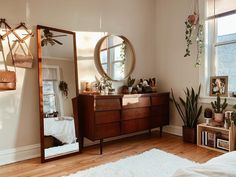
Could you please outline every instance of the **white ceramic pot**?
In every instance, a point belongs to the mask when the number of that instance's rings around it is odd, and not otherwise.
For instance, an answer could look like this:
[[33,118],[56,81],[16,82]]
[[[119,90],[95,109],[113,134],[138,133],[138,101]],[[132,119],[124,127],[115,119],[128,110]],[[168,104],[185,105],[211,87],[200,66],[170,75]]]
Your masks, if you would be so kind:
[[128,87],[128,93],[132,93],[132,87]]
[[222,113],[214,113],[214,121],[219,123],[223,122],[224,118],[224,114]]
[[206,122],[206,125],[210,125],[210,123],[212,120],[212,118],[205,118]]

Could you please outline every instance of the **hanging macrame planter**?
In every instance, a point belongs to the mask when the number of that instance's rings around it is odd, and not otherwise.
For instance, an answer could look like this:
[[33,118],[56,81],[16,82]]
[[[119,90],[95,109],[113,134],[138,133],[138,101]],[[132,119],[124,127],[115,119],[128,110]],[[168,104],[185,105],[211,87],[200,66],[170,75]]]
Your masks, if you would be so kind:
[[186,20],[185,23],[186,28],[185,29],[185,38],[187,46],[186,47],[186,51],[184,57],[192,56],[191,55],[191,53],[190,48],[193,43],[196,42],[197,50],[197,54],[195,66],[199,66],[201,63],[201,56],[203,52],[204,39],[203,30],[203,25],[199,23],[199,15],[198,0],[194,0],[194,10],[193,14],[189,15]]

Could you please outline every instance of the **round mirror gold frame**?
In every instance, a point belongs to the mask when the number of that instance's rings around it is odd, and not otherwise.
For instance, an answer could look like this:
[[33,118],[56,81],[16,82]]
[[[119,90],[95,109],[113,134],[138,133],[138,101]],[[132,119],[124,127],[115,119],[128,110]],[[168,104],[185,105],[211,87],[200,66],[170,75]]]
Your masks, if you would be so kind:
[[[95,60],[94,60],[96,67],[98,71],[101,76],[104,76],[110,79],[110,80],[117,81],[121,81],[129,77],[132,73],[134,69],[135,63],[135,54],[134,49],[130,41],[125,37],[121,35],[106,35],[99,40],[96,45],[94,54]],[[124,42],[126,46],[129,51],[130,54],[128,60],[131,60],[131,65],[129,69],[125,75],[124,78],[120,79],[116,79],[112,78],[106,71],[105,72],[102,66],[100,54],[101,52],[102,46],[106,39],[110,37],[117,37],[121,38]]]

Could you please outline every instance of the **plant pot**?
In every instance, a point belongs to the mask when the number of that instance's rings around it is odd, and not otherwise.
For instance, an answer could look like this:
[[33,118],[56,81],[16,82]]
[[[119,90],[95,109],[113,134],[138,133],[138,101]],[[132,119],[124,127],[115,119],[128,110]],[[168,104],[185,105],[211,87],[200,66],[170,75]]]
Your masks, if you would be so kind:
[[210,125],[210,123],[212,120],[212,118],[205,118],[206,122],[206,125]]
[[198,24],[199,20],[199,16],[196,14],[192,14],[194,15],[190,15],[188,16],[188,20],[190,24],[194,25]]
[[183,141],[186,142],[196,144],[196,128],[192,128],[184,126],[183,127],[182,131],[183,133]]
[[224,118],[224,114],[222,113],[214,113],[214,121],[219,123],[223,122]]
[[128,93],[132,93],[132,87],[128,87]]

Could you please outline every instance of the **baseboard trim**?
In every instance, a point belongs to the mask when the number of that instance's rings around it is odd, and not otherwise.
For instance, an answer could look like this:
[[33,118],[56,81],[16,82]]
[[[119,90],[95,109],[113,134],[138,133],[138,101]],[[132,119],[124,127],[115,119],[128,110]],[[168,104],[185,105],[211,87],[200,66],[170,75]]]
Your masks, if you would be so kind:
[[163,132],[169,133],[172,134],[179,136],[182,136],[182,127],[180,126],[171,125],[167,126],[163,128]]
[[36,144],[32,145],[25,146],[9,149],[8,149],[0,151],[0,166],[16,162],[21,161],[38,157],[40,157],[40,146],[39,144]]
[[[10,149],[2,150],[0,152],[0,166],[16,162],[34,158],[39,157],[40,157],[40,144],[33,144],[35,145],[31,145],[14,148]],[[168,133],[173,134],[178,136],[182,136],[182,128],[181,126],[169,125],[170,126],[165,126],[162,131]],[[124,135],[117,137],[105,139],[105,141],[108,141],[115,140],[136,135],[142,134],[148,132],[146,131],[141,131],[143,132],[131,133],[133,134]],[[97,144],[100,142],[98,141],[92,142],[88,140],[86,141],[85,142],[85,147]],[[159,128],[155,128],[157,129],[152,129],[155,130],[159,130]]]

